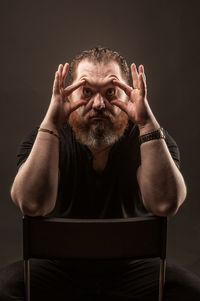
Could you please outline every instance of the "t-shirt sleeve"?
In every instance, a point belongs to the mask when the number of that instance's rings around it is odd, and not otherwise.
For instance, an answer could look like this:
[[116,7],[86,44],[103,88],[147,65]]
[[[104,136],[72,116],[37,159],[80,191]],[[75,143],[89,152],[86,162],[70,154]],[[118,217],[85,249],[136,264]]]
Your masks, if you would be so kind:
[[174,161],[178,168],[180,168],[180,153],[177,145],[175,141],[169,134],[165,129],[166,141],[166,143],[167,145],[171,155]]
[[38,132],[39,127],[37,127],[33,130],[23,138],[21,143],[18,149],[17,156],[17,168],[19,169],[20,166],[25,162],[28,157],[30,153],[36,137]]

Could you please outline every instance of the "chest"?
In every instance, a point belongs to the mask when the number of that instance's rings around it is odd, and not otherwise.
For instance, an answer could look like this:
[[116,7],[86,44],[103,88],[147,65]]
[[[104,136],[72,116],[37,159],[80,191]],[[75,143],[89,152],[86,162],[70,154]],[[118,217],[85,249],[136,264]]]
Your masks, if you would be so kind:
[[106,166],[108,161],[109,154],[107,151],[106,153],[100,154],[96,156],[93,156],[92,163],[93,169],[96,171],[102,171],[104,170]]

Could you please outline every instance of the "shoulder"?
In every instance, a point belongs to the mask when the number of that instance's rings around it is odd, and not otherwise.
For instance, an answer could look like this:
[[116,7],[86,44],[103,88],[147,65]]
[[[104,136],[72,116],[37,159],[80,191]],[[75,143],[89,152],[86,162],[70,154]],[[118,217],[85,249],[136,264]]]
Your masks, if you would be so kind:
[[[26,160],[30,153],[36,138],[38,132],[39,126],[36,126],[36,127],[26,133],[23,137],[19,145],[17,152],[17,167],[19,168]],[[60,145],[68,145],[68,146],[72,143],[70,143],[73,139],[73,133],[71,128],[67,122],[60,130],[59,133],[60,141]]]
[[37,126],[24,135],[19,145],[17,152],[17,167],[19,168],[25,161],[29,154],[31,150],[38,132],[39,127]]
[[124,137],[127,138],[138,138],[139,134],[139,131],[138,126],[131,121],[129,120],[126,128],[124,133]]
[[68,123],[65,123],[61,129],[60,129],[59,133],[61,142],[66,140],[67,138],[67,140],[73,137],[74,135],[73,131],[71,127]]
[[177,144],[174,138],[170,135],[166,129],[164,129],[166,138],[165,139],[167,146],[170,152],[172,157],[174,160],[174,161],[179,168],[180,168],[180,152]]
[[[138,136],[139,138],[139,129],[137,125],[130,121],[129,121],[122,140],[123,141],[130,146],[130,145],[134,146],[135,151],[137,149],[140,154],[140,146]],[[165,140],[170,153],[174,161],[179,168],[180,166],[180,152],[176,142],[174,138],[169,133],[166,129],[164,129],[165,135],[166,136]]]

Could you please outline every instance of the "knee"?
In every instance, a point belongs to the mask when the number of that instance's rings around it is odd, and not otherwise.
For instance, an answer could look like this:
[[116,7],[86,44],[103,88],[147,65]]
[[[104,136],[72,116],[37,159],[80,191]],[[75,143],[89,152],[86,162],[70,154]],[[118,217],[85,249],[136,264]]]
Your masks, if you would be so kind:
[[24,291],[23,270],[23,264],[22,262],[19,262],[12,264],[5,267],[0,270],[0,300],[3,301],[12,301],[16,300],[20,301],[24,301]]
[[165,294],[166,297],[165,300],[180,300],[184,301],[188,300],[199,301],[200,299],[200,278],[196,275],[189,271],[174,264],[168,264],[167,266],[166,273]]

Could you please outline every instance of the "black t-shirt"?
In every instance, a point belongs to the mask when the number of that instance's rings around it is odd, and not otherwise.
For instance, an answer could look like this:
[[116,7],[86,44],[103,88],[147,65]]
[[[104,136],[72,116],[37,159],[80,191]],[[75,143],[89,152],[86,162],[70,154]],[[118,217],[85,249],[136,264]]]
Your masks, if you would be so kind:
[[[60,177],[56,205],[50,216],[74,218],[122,218],[149,215],[149,214],[143,205],[136,175],[137,169],[140,164],[140,148],[138,140],[139,131],[137,126],[130,122],[122,138],[114,144],[110,151],[108,161],[105,169],[101,172],[97,172],[93,169],[92,162],[92,155],[89,149],[85,146],[77,141],[73,132],[69,124],[65,124],[60,131],[60,140],[59,161]],[[37,134],[38,127],[25,137],[19,149],[18,156],[18,167],[25,161],[29,154]],[[176,164],[179,166],[180,157],[176,143],[166,131],[166,142],[170,152]]]

